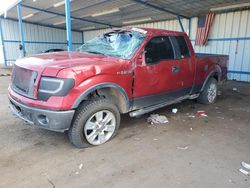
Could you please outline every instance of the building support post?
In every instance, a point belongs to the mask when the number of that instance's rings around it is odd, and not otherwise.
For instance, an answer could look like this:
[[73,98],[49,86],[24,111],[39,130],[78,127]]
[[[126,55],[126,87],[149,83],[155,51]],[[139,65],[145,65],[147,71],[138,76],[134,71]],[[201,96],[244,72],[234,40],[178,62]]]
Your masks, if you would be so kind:
[[22,22],[22,18],[21,5],[19,2],[17,6],[18,17],[19,25],[19,29],[21,41],[21,46],[19,46],[19,49],[22,50],[22,56],[25,56],[26,54],[24,39],[23,27]]
[[187,34],[190,38],[191,30],[191,18],[187,19],[187,27],[188,29]]
[[66,18],[65,16],[66,21],[66,25],[67,39],[67,47],[68,51],[72,51],[72,38],[71,27],[71,23],[70,8],[70,0],[65,0],[65,12]]
[[181,20],[180,16],[177,16],[177,17],[181,31],[184,32],[184,28],[182,23]]
[[84,32],[82,32],[82,44],[84,44]]
[[0,18],[0,49],[2,49],[2,52],[1,51],[0,54],[1,52],[3,56],[2,55],[2,59],[0,59],[0,61],[3,61],[5,66],[7,66],[6,56],[4,44],[4,41],[2,27],[2,18]]

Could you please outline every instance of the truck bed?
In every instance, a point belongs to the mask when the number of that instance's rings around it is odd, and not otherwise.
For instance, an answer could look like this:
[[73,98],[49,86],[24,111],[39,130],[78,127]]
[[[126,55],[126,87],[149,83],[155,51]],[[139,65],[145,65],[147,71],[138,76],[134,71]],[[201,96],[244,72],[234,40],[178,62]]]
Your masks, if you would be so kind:
[[202,53],[196,53],[196,58],[199,63],[198,64],[198,69],[199,67],[201,71],[203,68],[204,64],[216,64],[220,67],[221,71],[221,74],[220,81],[223,81],[227,79],[227,67],[229,59],[229,56],[227,55],[214,54]]

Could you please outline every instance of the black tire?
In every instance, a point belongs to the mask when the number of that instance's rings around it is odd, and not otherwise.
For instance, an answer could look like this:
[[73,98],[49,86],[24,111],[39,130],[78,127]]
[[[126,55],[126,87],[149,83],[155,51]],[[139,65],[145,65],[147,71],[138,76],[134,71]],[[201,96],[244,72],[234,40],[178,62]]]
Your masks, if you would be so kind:
[[[198,102],[202,104],[210,104],[214,103],[217,97],[218,85],[217,80],[214,78],[210,78],[206,84],[203,90],[200,94],[198,98],[197,99]],[[213,100],[209,100],[209,88],[212,86],[210,85],[214,85],[216,86],[216,90],[214,99]]]
[[69,139],[72,144],[78,148],[85,148],[93,145],[90,144],[87,140],[85,136],[84,130],[84,126],[85,126],[88,119],[94,114],[99,111],[103,110],[107,110],[111,112],[112,112],[115,117],[116,121],[115,131],[113,133],[111,137],[108,141],[112,139],[117,134],[120,124],[120,114],[118,109],[110,100],[104,99],[97,99],[95,100],[86,102],[79,106],[76,112],[72,122],[71,127],[68,132]]

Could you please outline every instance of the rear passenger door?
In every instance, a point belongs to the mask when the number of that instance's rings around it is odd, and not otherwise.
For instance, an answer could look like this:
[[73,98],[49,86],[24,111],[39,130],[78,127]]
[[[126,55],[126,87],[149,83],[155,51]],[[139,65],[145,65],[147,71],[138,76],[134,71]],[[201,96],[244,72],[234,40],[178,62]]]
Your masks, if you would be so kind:
[[185,38],[184,36],[174,36],[170,38],[174,46],[176,56],[176,60],[178,60],[180,69],[180,72],[181,82],[183,94],[189,94],[192,88],[194,80],[195,72],[195,66],[194,62],[192,62],[190,51]]
[[159,36],[151,39],[146,45],[144,49],[145,56],[144,54],[145,59],[143,64],[137,66],[135,70],[134,91],[134,107],[137,108],[148,106],[156,104],[170,100],[174,100],[182,95],[181,91],[179,91],[182,86],[182,79],[180,75],[180,65],[179,60],[176,60],[175,56],[175,52],[171,41],[169,37],[165,36]]

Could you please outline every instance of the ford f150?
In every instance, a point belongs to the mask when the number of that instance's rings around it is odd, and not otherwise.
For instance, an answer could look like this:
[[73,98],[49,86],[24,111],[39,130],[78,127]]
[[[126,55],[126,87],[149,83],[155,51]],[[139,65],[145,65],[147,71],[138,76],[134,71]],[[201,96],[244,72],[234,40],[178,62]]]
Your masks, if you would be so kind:
[[50,130],[62,132],[67,131],[69,138],[73,145],[80,148],[89,146],[102,144],[114,137],[118,131],[120,123],[120,114],[129,113],[131,117],[138,116],[168,105],[187,99],[195,99],[199,102],[205,104],[214,103],[217,95],[217,86],[227,79],[227,73],[228,55],[196,54],[188,37],[185,33],[158,29],[134,28],[121,28],[101,35],[85,43],[76,52],[59,52],[33,55],[17,60],[14,64],[11,83],[9,89],[10,108],[15,115],[29,123]]

